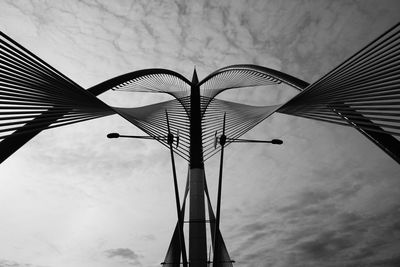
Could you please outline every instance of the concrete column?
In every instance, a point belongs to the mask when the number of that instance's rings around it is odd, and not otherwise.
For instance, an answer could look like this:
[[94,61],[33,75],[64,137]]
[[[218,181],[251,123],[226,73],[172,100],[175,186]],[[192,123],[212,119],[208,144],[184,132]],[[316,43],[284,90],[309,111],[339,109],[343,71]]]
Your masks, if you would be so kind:
[[205,212],[204,185],[204,180],[205,176],[203,168],[194,168],[190,170],[190,187],[189,194],[190,198],[189,235],[189,267],[207,267],[207,250],[206,235]]

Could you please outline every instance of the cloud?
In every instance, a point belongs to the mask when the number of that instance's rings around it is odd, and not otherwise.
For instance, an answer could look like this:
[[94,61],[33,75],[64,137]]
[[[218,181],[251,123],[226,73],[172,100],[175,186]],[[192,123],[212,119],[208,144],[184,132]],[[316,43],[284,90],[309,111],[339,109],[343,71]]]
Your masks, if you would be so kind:
[[248,216],[248,221],[244,222],[241,227],[236,228],[234,232],[229,234],[234,240],[241,239],[240,245],[235,246],[231,251],[232,258],[249,266],[356,266],[368,265],[373,266],[396,266],[397,261],[396,250],[400,245],[400,221],[399,217],[400,207],[396,204],[377,214],[370,214],[357,211],[352,211],[342,207],[351,199],[359,195],[363,185],[356,183],[343,182],[335,187],[323,189],[324,188],[306,189],[292,197],[292,202],[279,204],[275,209],[269,210],[270,206],[265,206],[264,210],[258,210],[256,215]]
[[151,234],[145,234],[147,235],[144,235],[141,237],[145,240],[153,241],[157,239],[156,238],[155,235]]
[[128,260],[131,264],[136,266],[140,266],[142,265],[139,259],[142,257],[130,249],[128,248],[118,248],[116,249],[111,249],[104,251],[108,258],[119,258],[124,260]]
[[4,259],[0,259],[0,267],[44,267],[46,266],[32,265],[34,264],[21,263],[13,261],[6,260]]
[[285,213],[293,211],[297,211],[301,209],[303,209],[311,205],[314,205],[324,201],[330,198],[331,196],[332,195],[328,192],[320,191],[306,191],[301,194],[294,204],[283,207],[277,211]]
[[290,258],[295,255],[299,266],[304,265],[311,266],[320,262],[324,262],[324,266],[394,266],[398,263],[397,250],[400,245],[399,237],[400,235],[399,205],[393,207],[389,210],[379,215],[367,216],[355,213],[342,213],[332,214],[328,220],[318,217],[311,221],[307,221],[307,225],[298,224],[294,230],[290,233],[286,232],[278,242],[283,249],[281,253],[287,254]]
[[319,259],[323,258],[325,259],[330,258],[335,256],[342,251],[347,249],[353,246],[354,241],[349,238],[339,236],[337,232],[333,231],[327,231],[329,232],[324,232],[318,235],[316,238],[309,241],[305,241],[301,243],[296,246],[297,250],[310,259]]
[[378,260],[371,262],[371,266],[382,267],[396,267],[400,266],[400,256],[394,256],[389,258]]

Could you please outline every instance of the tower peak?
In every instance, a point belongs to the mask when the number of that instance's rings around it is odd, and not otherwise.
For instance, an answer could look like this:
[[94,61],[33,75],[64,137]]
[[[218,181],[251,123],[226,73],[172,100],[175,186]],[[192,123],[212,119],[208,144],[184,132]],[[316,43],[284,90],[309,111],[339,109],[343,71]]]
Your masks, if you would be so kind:
[[197,85],[199,81],[198,78],[196,70],[196,66],[194,66],[194,69],[192,79],[192,83],[193,85]]

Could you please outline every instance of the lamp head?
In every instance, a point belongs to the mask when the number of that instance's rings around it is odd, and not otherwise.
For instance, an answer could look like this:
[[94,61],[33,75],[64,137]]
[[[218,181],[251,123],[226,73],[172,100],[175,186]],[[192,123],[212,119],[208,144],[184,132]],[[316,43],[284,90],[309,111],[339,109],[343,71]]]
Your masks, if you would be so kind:
[[108,136],[106,137],[111,138],[119,138],[120,137],[119,133],[110,133],[106,135]]
[[272,139],[271,142],[273,144],[279,145],[283,144],[283,141],[279,139]]

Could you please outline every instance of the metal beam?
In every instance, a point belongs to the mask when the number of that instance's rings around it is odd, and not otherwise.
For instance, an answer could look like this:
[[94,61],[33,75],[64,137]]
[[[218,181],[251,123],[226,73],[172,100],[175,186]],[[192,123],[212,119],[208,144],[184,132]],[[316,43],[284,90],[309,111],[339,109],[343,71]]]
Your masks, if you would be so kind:
[[226,141],[225,130],[226,118],[226,114],[225,112],[223,119],[222,135],[221,135],[219,143],[220,143],[221,147],[220,165],[219,172],[218,188],[217,197],[216,218],[215,223],[214,246],[213,263],[213,267],[217,267],[221,266],[221,258],[219,254],[221,241],[220,242],[218,233],[220,232],[220,217],[221,203],[222,185],[223,167],[224,153],[224,149]]
[[183,221],[180,203],[179,192],[178,188],[176,171],[175,164],[173,148],[174,137],[170,130],[169,120],[168,116],[168,112],[166,110],[166,114],[168,133],[168,138],[167,136],[170,152],[171,161],[173,174],[174,189],[176,201],[176,205],[178,221],[178,230],[179,236],[180,250],[182,255],[183,267],[187,267],[187,260],[185,242],[183,228]]
[[207,266],[207,248],[206,235],[205,212],[204,185],[205,176],[204,169],[202,143],[201,113],[200,106],[200,93],[198,85],[198,80],[196,70],[194,70],[192,82],[191,93],[190,124],[190,183],[189,190],[190,202],[189,225],[189,262],[191,267],[203,267]]

